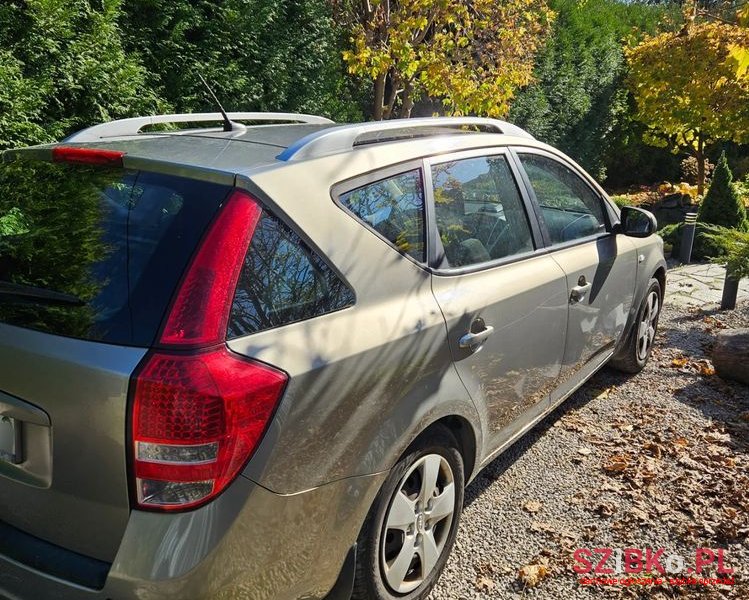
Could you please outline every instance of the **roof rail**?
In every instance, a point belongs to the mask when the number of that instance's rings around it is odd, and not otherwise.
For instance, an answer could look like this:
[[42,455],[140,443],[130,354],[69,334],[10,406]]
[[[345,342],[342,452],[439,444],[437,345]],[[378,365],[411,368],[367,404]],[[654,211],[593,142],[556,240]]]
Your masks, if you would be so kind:
[[[64,142],[93,142],[105,138],[137,135],[143,127],[162,123],[199,122],[206,122],[211,121],[222,122],[225,118],[219,113],[182,113],[130,118],[112,121],[93,126],[75,133],[66,138]],[[288,121],[312,124],[330,124],[334,122],[322,116],[292,113],[254,112],[231,112],[227,114],[231,121]]]
[[[453,129],[467,127],[472,127],[496,133],[528,138],[533,138],[530,134],[519,127],[501,120],[475,117],[431,117],[421,118],[397,119],[346,125],[329,128],[310,134],[300,139],[276,157],[280,160],[287,161],[313,158],[347,151],[358,145],[376,143],[378,139],[368,140],[361,139],[368,134],[402,131],[406,133],[418,129],[424,129],[426,134],[428,129],[438,129],[433,135],[445,134],[444,128]],[[394,141],[392,136],[381,141]]]

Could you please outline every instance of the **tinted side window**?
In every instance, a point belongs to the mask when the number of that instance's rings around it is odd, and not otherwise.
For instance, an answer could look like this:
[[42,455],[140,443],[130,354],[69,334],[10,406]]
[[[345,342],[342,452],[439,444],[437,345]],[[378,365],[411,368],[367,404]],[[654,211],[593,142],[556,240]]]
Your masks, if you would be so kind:
[[606,224],[602,202],[581,177],[564,164],[544,156],[533,154],[519,154],[523,166],[530,180],[551,238],[552,243],[562,243],[586,237],[606,230]]
[[532,236],[526,212],[516,184],[505,156],[492,156],[467,159],[438,164],[432,167],[437,226],[448,262],[453,267],[465,266],[489,261],[533,250]]
[[238,283],[228,326],[228,337],[233,338],[325,314],[353,304],[354,298],[353,293],[323,261],[292,231],[270,213],[264,211],[252,239]]
[[420,261],[424,260],[425,245],[424,218],[424,194],[420,170],[417,169],[367,185],[345,193],[339,197],[339,201],[358,218],[376,231],[402,252]]

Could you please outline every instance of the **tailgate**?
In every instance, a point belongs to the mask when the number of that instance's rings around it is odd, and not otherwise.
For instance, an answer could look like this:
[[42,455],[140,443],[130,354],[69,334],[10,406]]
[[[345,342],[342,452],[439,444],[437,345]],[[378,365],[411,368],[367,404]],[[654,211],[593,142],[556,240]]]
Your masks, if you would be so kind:
[[156,336],[175,289],[201,237],[230,190],[229,186],[146,168],[148,161],[138,161],[138,169],[128,168],[123,152],[59,147],[52,150],[22,150],[0,156],[0,520],[28,534],[101,561],[112,562],[129,516],[128,425],[128,385],[130,376]]
[[20,438],[18,461],[0,459],[0,519],[35,536],[85,555],[109,562],[113,560],[129,517],[129,504],[126,456],[126,416],[128,379],[145,350],[70,339],[0,324],[0,413],[13,418]]

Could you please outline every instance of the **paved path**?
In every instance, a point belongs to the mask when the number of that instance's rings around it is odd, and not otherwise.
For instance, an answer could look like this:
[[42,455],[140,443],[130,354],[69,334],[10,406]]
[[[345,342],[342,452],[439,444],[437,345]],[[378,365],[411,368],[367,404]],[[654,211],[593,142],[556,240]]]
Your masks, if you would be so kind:
[[[669,303],[685,307],[700,306],[711,303],[719,303],[721,299],[725,272],[724,267],[710,263],[701,263],[685,265],[678,265],[678,263],[670,263],[667,275],[667,298]],[[749,299],[749,279],[742,279],[739,288],[738,299]]]

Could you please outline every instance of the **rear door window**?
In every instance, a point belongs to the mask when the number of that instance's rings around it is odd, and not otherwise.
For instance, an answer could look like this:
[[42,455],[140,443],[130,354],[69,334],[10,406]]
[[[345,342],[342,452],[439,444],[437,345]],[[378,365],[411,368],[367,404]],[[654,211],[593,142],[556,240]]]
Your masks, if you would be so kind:
[[410,171],[377,181],[344,193],[339,196],[339,202],[365,224],[376,232],[401,252],[410,256],[419,262],[423,262],[425,257],[424,196],[421,172],[418,168]]
[[534,250],[531,229],[523,202],[505,155],[497,155],[456,160],[432,165],[436,222],[441,241],[450,267],[468,266],[505,258]]
[[326,314],[354,304],[354,295],[330,267],[296,234],[268,211],[264,211],[256,227],[239,279],[228,326],[228,337],[233,338]]
[[125,345],[148,346],[153,343],[176,286],[200,238],[230,190],[228,186],[158,173],[27,160],[0,163],[0,322],[66,336]]

